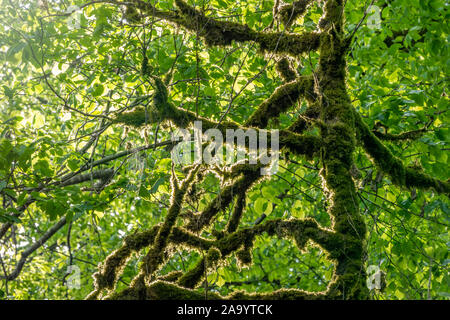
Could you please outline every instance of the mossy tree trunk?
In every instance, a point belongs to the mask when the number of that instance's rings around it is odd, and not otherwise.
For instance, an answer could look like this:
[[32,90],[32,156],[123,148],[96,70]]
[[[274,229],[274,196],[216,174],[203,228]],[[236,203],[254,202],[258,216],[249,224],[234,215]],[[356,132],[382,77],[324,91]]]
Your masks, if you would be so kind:
[[323,143],[321,154],[323,165],[322,175],[328,192],[329,213],[332,219],[334,231],[342,237],[342,243],[332,254],[337,261],[336,271],[338,295],[345,299],[368,299],[368,293],[364,268],[364,260],[366,227],[359,210],[359,205],[353,180],[350,171],[353,161],[353,155],[355,148],[355,122],[352,105],[346,90],[346,62],[347,44],[343,31],[344,7],[344,1],[340,0],[327,2],[327,15],[324,20],[324,30],[329,30],[321,37],[319,66],[317,76],[316,90],[320,100],[321,119],[321,136]]

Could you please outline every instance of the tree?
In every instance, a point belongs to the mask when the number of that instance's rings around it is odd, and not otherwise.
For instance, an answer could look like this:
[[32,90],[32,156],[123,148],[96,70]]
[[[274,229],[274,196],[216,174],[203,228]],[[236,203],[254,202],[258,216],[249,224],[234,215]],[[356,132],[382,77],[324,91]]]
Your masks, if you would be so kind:
[[[446,166],[449,136],[445,69],[449,62],[445,1],[385,1],[301,0],[289,2],[249,1],[232,6],[232,1],[117,1],[113,0],[67,3],[47,1],[17,4],[4,0],[2,4],[2,76],[3,103],[0,169],[2,206],[0,235],[3,295],[19,298],[33,297],[107,299],[225,298],[230,299],[314,299],[447,298],[448,199],[450,188]],[[222,166],[205,164],[177,165],[169,158],[178,141],[169,137],[177,129],[191,129],[195,121],[201,121],[204,130],[253,129],[259,134],[278,128],[281,155],[278,172],[270,176],[260,174],[267,163],[243,163]],[[83,288],[66,287],[73,278],[73,265],[82,264]],[[377,269],[377,290],[369,290],[373,266]],[[46,280],[34,271],[44,272]]]

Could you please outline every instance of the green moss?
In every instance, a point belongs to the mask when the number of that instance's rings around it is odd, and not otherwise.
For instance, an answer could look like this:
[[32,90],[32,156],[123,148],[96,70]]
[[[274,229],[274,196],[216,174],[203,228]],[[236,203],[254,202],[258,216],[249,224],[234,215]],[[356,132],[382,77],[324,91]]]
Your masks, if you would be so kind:
[[409,168],[404,165],[400,159],[393,155],[391,151],[372,133],[359,114],[355,112],[356,123],[359,135],[359,138],[362,143],[365,150],[379,169],[389,175],[393,183],[397,185],[409,188],[432,189],[439,193],[443,194],[450,195],[450,185],[449,181],[443,181],[434,178],[414,168]]
[[416,130],[405,132],[398,134],[392,134],[387,132],[383,133],[376,130],[372,131],[378,138],[382,140],[395,141],[411,140],[415,140],[421,137],[425,131],[422,129],[418,130]]
[[[311,219],[300,220],[292,219],[286,221],[278,219],[269,221],[263,224],[237,231],[215,241],[206,240],[180,228],[174,228],[169,240],[178,243],[188,242],[192,247],[204,250],[209,247],[205,260],[201,259],[195,267],[180,277],[180,273],[178,272],[164,276],[154,283],[146,285],[144,281],[145,271],[143,270],[133,281],[129,288],[117,293],[110,294],[106,299],[146,299],[167,297],[164,292],[174,290],[174,294],[188,298],[198,297],[196,292],[185,288],[193,288],[201,279],[204,274],[205,268],[204,262],[206,259],[206,267],[214,267],[221,257],[224,257],[236,251],[242,263],[251,263],[251,250],[255,236],[266,232],[271,236],[276,235],[280,237],[295,237],[298,243],[305,243],[309,239],[317,242],[326,248],[332,245],[339,246],[337,241],[329,231],[320,228],[315,220]],[[264,295],[248,296],[248,298],[262,299],[265,297],[269,299],[288,297],[299,299],[303,297],[308,298],[316,298],[316,295],[299,290],[286,292],[280,291],[268,296]],[[138,247],[144,244],[148,241],[142,241],[142,233],[128,240]],[[167,285],[166,281],[178,281],[177,285]],[[154,231],[147,233],[148,238],[153,237]],[[234,298],[238,298],[242,294],[238,293]],[[218,295],[213,297],[220,298]]]
[[102,288],[113,289],[119,273],[124,266],[132,251],[126,246],[118,249],[105,259],[105,261],[99,271],[94,276],[97,287]]
[[188,271],[181,277],[177,283],[181,286],[185,288],[194,288],[200,281],[205,274],[206,269],[215,267],[217,263],[221,256],[220,251],[216,248],[213,247],[209,249],[205,258],[201,258],[199,262],[192,269]]
[[291,4],[284,4],[279,7],[278,12],[278,19],[285,25],[286,29],[290,27],[295,21],[298,17],[302,16],[306,11],[309,5],[312,1],[313,0],[298,0],[296,1],[295,1]]
[[322,143],[321,139],[316,136],[308,135],[301,135],[293,133],[288,130],[280,130],[279,139],[281,151],[288,150],[293,153],[299,155],[304,155],[308,159],[312,159],[319,151],[321,147]]
[[283,33],[277,32],[269,32],[265,33],[260,33],[257,38],[257,41],[260,45],[260,49],[264,52],[274,52],[282,54],[287,54],[292,55],[296,57],[310,51],[315,50],[319,47],[320,43],[320,34],[316,32],[306,32],[302,34],[296,34],[284,32]]
[[110,254],[100,266],[98,271],[93,274],[95,290],[88,295],[87,299],[96,299],[101,292],[105,289],[113,290],[119,276],[126,264],[133,251],[138,251],[144,247],[149,246],[154,240],[160,226],[157,225],[148,230],[129,235],[125,238],[124,243],[121,247]]
[[[152,300],[166,299],[167,300],[205,300],[205,294],[170,283],[162,281],[156,281],[147,287],[147,294],[146,292],[147,299]],[[217,300],[223,298],[218,295],[214,293],[209,292],[207,295],[208,298]]]
[[246,201],[245,203],[246,194],[244,192],[243,194],[239,194],[236,200],[232,215],[228,224],[227,229],[227,233],[231,233],[237,230],[238,226],[244,210]]
[[133,280],[129,287],[119,292],[114,292],[105,297],[104,296],[104,300],[143,300],[147,299],[147,295],[146,291],[147,287],[144,280],[144,275],[141,273]]
[[157,233],[159,229],[160,225],[156,225],[150,229],[144,231],[129,235],[124,239],[125,244],[131,249],[135,251],[137,251],[141,249],[150,245],[154,240]]
[[327,295],[324,293],[317,293],[307,292],[303,290],[295,289],[280,289],[272,292],[264,293],[249,293],[242,291],[235,292],[226,297],[227,299],[234,300],[319,300],[326,299]]
[[148,61],[148,57],[146,56],[145,51],[144,53],[141,65],[141,75],[145,77],[151,76],[153,68],[149,65]]
[[236,253],[236,256],[238,259],[241,265],[251,265],[252,261],[252,259],[251,250],[248,248],[244,248],[240,250],[239,249]]
[[200,214],[194,216],[187,226],[188,229],[194,231],[200,231],[204,226],[209,225],[213,218],[220,212],[226,209],[231,203],[235,196],[241,194],[245,194],[253,185],[257,181],[262,178],[262,177],[259,171],[252,171],[243,175],[231,184],[224,187],[219,195],[212,201],[209,204]]
[[[310,50],[320,49],[319,65],[313,77],[298,77],[286,58],[280,60],[277,69],[287,83],[279,87],[267,100],[263,102],[242,128],[249,126],[265,128],[271,119],[277,118],[302,97],[307,98],[308,110],[286,130],[280,130],[280,147],[310,159],[319,155],[324,168],[320,172],[323,179],[328,203],[327,209],[332,221],[332,229],[322,229],[314,219],[269,220],[252,227],[237,229],[244,209],[246,193],[261,177],[257,166],[237,165],[230,170],[221,172],[225,186],[219,195],[199,215],[193,215],[187,226],[189,230],[174,227],[188,186],[193,180],[180,184],[173,178],[173,197],[165,222],[155,230],[126,239],[126,245],[106,260],[96,279],[98,286],[93,296],[98,296],[101,288],[112,288],[118,274],[131,251],[152,245],[141,271],[129,288],[110,297],[137,299],[203,299],[206,295],[190,289],[197,285],[208,267],[212,266],[220,259],[235,252],[241,263],[251,263],[251,252],[255,237],[264,233],[273,236],[294,239],[299,249],[303,251],[309,242],[319,245],[336,266],[331,283],[326,292],[311,293],[296,289],[283,289],[268,293],[254,293],[236,292],[225,298],[238,299],[368,299],[364,268],[366,226],[359,212],[357,195],[351,173],[357,132],[366,150],[380,169],[391,175],[393,183],[408,187],[432,188],[441,193],[449,194],[449,183],[433,179],[415,168],[405,167],[379,140],[367,127],[353,108],[346,87],[346,57],[348,42],[344,40],[343,21],[343,0],[328,0],[325,5],[325,12],[319,23],[322,32],[298,34],[271,32],[257,32],[244,25],[227,21],[221,21],[207,17],[181,0],[176,0],[178,11],[156,14],[193,31],[198,31],[209,45],[229,45],[234,41],[253,41],[260,44],[260,50],[298,56]],[[152,105],[146,110],[140,107],[131,112],[119,116],[117,121],[135,126],[162,121],[171,121],[182,128],[197,120],[203,121],[203,129],[216,128],[223,131],[228,128],[240,128],[239,124],[232,122],[217,123],[208,119],[199,118],[193,113],[176,107],[168,101],[167,88],[161,80],[154,78],[155,92]],[[159,280],[151,283],[144,283],[154,278],[148,276],[165,260],[164,253],[169,243],[200,250],[208,250],[207,256],[186,273],[162,279],[176,281],[177,284]],[[226,209],[237,196],[236,206],[226,230],[217,230],[215,240],[204,239],[190,231],[198,232],[211,223],[218,213]],[[303,13],[311,1],[301,0],[280,8],[280,19],[289,24],[287,17],[294,18]],[[297,134],[305,131],[312,123],[320,128],[320,137]],[[383,135],[392,140],[400,139],[400,136]],[[224,298],[209,293],[208,298]],[[404,136],[412,139],[413,134]]]
[[295,80],[299,76],[297,72],[292,66],[292,62],[289,58],[285,57],[283,57],[278,61],[276,65],[276,69],[281,78],[286,82],[290,82]]
[[183,17],[179,22],[188,29],[192,31],[198,31],[199,35],[203,37],[208,45],[213,46],[227,46],[231,44],[233,40],[236,41],[249,41],[255,39],[256,33],[247,26],[227,21],[218,21],[207,17],[182,0],[175,0],[176,5]]
[[177,108],[168,100],[168,90],[162,79],[153,76],[151,80],[154,90],[152,103],[147,107],[138,106],[131,111],[120,114],[113,119],[113,123],[119,123],[138,128],[145,125],[163,122],[169,120],[173,121],[178,127],[186,127],[192,119],[188,119],[193,115]]
[[188,188],[193,181],[200,166],[193,167],[185,179],[179,187],[174,172],[172,174],[172,178],[171,183],[173,192],[170,206],[164,222],[159,229],[152,246],[144,259],[141,269],[147,277],[150,277],[157,269],[159,265],[163,262],[165,250],[171,233],[180,212],[184,197]]
[[159,277],[159,281],[160,280],[168,282],[176,282],[182,275],[183,277],[183,272],[181,271],[173,271],[163,276]]
[[344,0],[327,0],[324,9],[324,14],[319,21],[319,28],[323,30],[327,30],[330,28],[334,27],[337,32],[341,32],[341,29],[344,15],[342,14],[343,10]]
[[[418,139],[420,137],[427,131],[427,127],[425,127],[421,129],[404,132],[397,134],[393,134],[388,132],[389,128],[380,121],[376,121],[374,127],[372,131],[375,136],[381,140],[393,141],[414,140]],[[379,130],[381,129],[382,131]]]
[[207,17],[203,14],[182,0],[176,0],[175,2],[179,10],[180,16],[171,18],[172,21],[183,26],[187,29],[196,32],[205,39],[206,44],[212,46],[226,46],[231,45],[233,41],[241,42],[250,41],[254,41],[260,44],[261,50],[289,54],[297,56],[305,52],[316,49],[319,44],[317,33],[306,33],[302,35],[278,32],[274,33],[270,32],[257,32],[253,30],[246,25],[228,21],[220,21]]
[[265,128],[267,125],[269,120],[277,117],[282,113],[286,111],[296,103],[301,96],[310,95],[314,94],[314,83],[312,77],[309,76],[305,77],[301,77],[296,80],[290,82],[282,85],[275,90],[270,97],[263,102],[245,123],[245,126],[251,126],[261,128]]
[[126,112],[116,116],[113,120],[114,123],[120,123],[137,128],[150,123],[154,123],[155,116],[153,112],[143,107],[138,107],[130,112]]
[[318,24],[324,31],[321,37],[318,76],[316,90],[320,98],[320,131],[322,142],[321,156],[323,164],[321,175],[324,181],[329,203],[328,212],[332,221],[332,226],[335,236],[331,237],[337,240],[335,244],[329,241],[323,244],[328,248],[329,257],[335,261],[336,266],[333,284],[330,288],[330,294],[343,299],[368,298],[368,291],[361,288],[361,281],[365,282],[364,266],[366,226],[364,221],[359,212],[358,201],[354,183],[350,173],[353,162],[353,156],[356,143],[354,110],[346,90],[345,78],[346,74],[346,64],[345,59],[347,46],[343,38],[343,0],[330,0],[326,2],[324,15]]
[[205,250],[207,250],[213,245],[213,241],[198,236],[191,232],[182,228],[174,227],[170,236],[170,240],[172,243],[185,245],[190,248]]

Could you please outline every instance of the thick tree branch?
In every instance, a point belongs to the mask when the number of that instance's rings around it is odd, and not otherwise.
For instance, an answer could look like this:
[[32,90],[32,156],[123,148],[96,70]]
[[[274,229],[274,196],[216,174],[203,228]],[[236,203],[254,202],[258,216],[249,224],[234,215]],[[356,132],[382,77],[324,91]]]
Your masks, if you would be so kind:
[[198,165],[192,168],[185,179],[179,186],[173,171],[172,174],[172,186],[173,192],[171,201],[171,205],[166,216],[165,220],[160,229],[159,229],[152,246],[144,259],[142,267],[145,277],[150,277],[164,260],[164,252],[168,242],[171,233],[182,207],[183,200],[189,186],[191,185],[200,166]]
[[230,45],[232,41],[241,42],[252,41],[258,43],[263,51],[289,54],[297,56],[309,51],[317,49],[319,45],[320,33],[312,32],[307,32],[301,35],[282,32],[259,32],[252,29],[245,25],[234,22],[222,21],[206,16],[182,0],[175,1],[178,10],[171,12],[165,12],[157,9],[149,3],[139,0],[131,0],[130,2],[104,1],[108,3],[127,5],[133,5],[148,15],[157,17],[173,23],[186,29],[195,32],[204,39],[207,44],[213,46],[225,46]]
[[447,181],[443,181],[434,178],[414,168],[406,167],[401,160],[392,154],[389,150],[375,135],[364,122],[361,116],[355,111],[355,121],[359,133],[359,137],[363,145],[365,150],[369,155],[377,166],[384,172],[390,175],[393,183],[397,185],[409,188],[428,189],[432,189],[439,193],[449,196],[450,194],[450,183]]
[[294,23],[297,18],[303,15],[306,11],[308,7],[314,0],[297,0],[290,4],[284,4],[279,7],[277,11],[277,15],[280,21],[288,28]]
[[[214,265],[220,256],[223,258],[236,251],[246,242],[250,249],[256,236],[267,232],[269,236],[289,237],[294,239],[298,247],[302,250],[310,239],[331,252],[339,251],[343,240],[336,234],[329,230],[320,228],[315,220],[311,219],[300,220],[296,219],[284,220],[270,220],[263,224],[237,231],[216,240],[207,240],[181,228],[174,228],[172,234],[168,237],[168,241],[177,244],[183,244],[201,250],[209,250],[205,260]],[[102,269],[95,275],[97,288],[88,298],[97,298],[100,291],[105,288],[113,288],[119,272],[123,269],[125,263],[132,251],[137,251],[153,243],[156,236],[160,231],[161,226],[159,225],[147,231],[138,233],[127,237],[123,246],[115,251],[106,259]],[[186,288],[194,288],[200,277],[205,267],[203,258],[196,267],[182,277],[178,279],[178,284],[167,284],[173,290],[176,298],[182,294],[186,299],[195,299],[199,293]],[[241,292],[234,293],[227,298],[234,299],[263,299],[282,298],[288,296],[297,299],[308,297],[322,296],[326,293],[312,293],[295,289],[291,289],[287,291],[281,290],[262,295],[245,294]],[[106,299],[154,299],[160,296],[153,292],[142,292],[142,282],[134,281],[130,287],[120,292],[109,295]],[[157,281],[145,286],[147,289],[153,290],[162,285],[163,281]],[[217,298],[220,296],[209,295],[210,298]],[[164,295],[159,298],[169,298]]]

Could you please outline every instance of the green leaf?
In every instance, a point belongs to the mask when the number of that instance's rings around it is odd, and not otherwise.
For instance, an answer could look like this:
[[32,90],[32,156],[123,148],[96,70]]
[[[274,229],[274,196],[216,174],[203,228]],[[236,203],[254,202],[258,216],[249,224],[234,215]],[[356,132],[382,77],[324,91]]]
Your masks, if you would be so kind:
[[263,198],[259,198],[255,201],[254,206],[254,208],[256,212],[256,213],[260,214],[260,215],[264,213],[264,205],[268,206],[267,205],[267,200]]
[[92,94],[94,97],[101,96],[103,94],[104,90],[105,90],[103,85],[101,84],[96,84],[94,85],[94,89],[92,93]]

